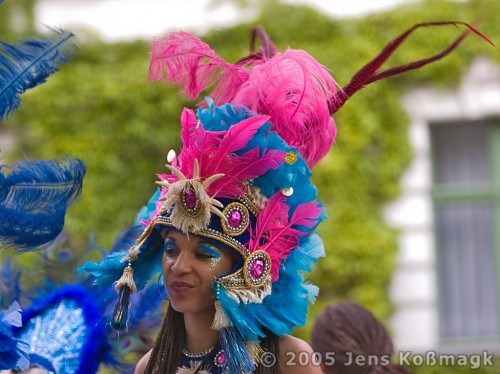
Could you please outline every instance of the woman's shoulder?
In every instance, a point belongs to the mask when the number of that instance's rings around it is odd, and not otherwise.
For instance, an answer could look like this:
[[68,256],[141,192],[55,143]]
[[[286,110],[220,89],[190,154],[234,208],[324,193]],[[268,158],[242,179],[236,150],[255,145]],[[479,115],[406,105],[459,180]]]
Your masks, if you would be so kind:
[[288,335],[284,335],[279,339],[280,359],[281,366],[283,372],[289,374],[296,373],[318,374],[322,373],[321,369],[314,359],[313,355],[314,351],[308,343],[301,339]]
[[150,357],[151,355],[152,350],[150,350],[141,358],[136,366],[134,374],[144,374]]

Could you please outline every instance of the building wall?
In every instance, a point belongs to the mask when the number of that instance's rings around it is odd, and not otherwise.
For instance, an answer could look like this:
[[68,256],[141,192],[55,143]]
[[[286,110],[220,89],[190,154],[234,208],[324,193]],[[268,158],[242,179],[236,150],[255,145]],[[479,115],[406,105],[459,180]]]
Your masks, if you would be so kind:
[[390,291],[390,295],[395,307],[395,313],[391,322],[391,326],[397,350],[410,350],[414,352],[422,352],[432,349],[441,349],[438,331],[438,301],[435,247],[431,192],[432,182],[432,172],[429,127],[430,123],[465,120],[469,121],[495,117],[500,117],[500,67],[485,59],[477,59],[464,76],[462,83],[455,91],[439,92],[426,88],[415,89],[404,96],[404,105],[411,118],[411,124],[409,134],[414,153],[414,160],[402,179],[403,194],[385,209],[386,220],[390,225],[400,229],[397,268],[394,274]]

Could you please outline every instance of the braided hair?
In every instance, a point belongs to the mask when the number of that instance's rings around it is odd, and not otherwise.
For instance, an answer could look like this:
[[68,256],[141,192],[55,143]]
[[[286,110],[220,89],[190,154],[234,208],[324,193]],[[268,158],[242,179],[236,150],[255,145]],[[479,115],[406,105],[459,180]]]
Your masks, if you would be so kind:
[[[181,365],[182,349],[186,341],[186,335],[183,314],[174,310],[170,304],[154,345],[145,373],[148,374],[175,373]],[[279,358],[279,337],[267,331],[267,337],[263,339],[260,345],[264,351],[273,353]],[[272,367],[257,366],[253,374],[281,374],[279,361]]]

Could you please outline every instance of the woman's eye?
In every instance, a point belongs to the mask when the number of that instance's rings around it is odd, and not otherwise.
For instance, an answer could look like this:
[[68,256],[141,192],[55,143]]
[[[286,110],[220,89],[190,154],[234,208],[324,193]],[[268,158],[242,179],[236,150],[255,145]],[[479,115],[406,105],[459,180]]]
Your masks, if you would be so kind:
[[164,249],[164,253],[169,254],[173,254],[175,252],[173,248],[171,247],[165,247]]
[[197,252],[197,257],[201,259],[208,259],[206,260],[211,259],[215,257],[213,255],[206,252],[199,252],[198,254]]
[[199,246],[197,253],[198,258],[208,260],[214,259],[218,259],[222,257],[222,254],[218,248],[214,246],[209,244],[204,243]]
[[165,242],[164,247],[164,253],[168,255],[174,255],[176,252],[176,248],[175,243],[171,240],[167,239]]

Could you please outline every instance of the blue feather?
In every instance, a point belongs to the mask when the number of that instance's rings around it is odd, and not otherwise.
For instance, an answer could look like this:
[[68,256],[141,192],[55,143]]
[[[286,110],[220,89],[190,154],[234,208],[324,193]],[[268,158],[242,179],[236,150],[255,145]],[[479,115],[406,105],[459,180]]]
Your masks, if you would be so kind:
[[135,222],[134,223],[135,225],[139,225],[143,220],[149,220],[156,209],[156,203],[157,201],[160,197],[161,190],[162,189],[158,188],[150,199],[147,205],[142,207],[136,216]]
[[70,158],[60,160],[49,160],[23,161],[17,162],[11,166],[9,174],[4,173],[4,167],[0,166],[0,248],[12,246],[20,251],[37,249],[42,245],[53,241],[63,229],[65,215],[68,207],[80,196],[86,167],[82,160]]
[[56,29],[50,29],[51,34],[34,40],[22,40],[16,45],[0,41],[0,121],[6,118],[11,112],[19,107],[20,103],[20,95],[27,90],[36,86],[46,81],[49,76],[58,70],[58,65],[68,60],[68,56],[77,48],[73,41],[74,36],[72,33]]
[[308,303],[313,302],[318,289],[304,280],[305,272],[310,272],[312,265],[317,262],[318,257],[324,256],[324,248],[320,236],[314,233],[307,236],[305,240],[287,258],[282,265],[279,278],[273,285],[273,292],[264,299],[262,303],[238,303],[230,297],[224,287],[219,289],[219,299],[224,310],[232,322],[234,327],[245,340],[251,340],[257,342],[266,334],[262,328],[266,328],[277,336],[290,333],[295,326],[302,326],[306,321]]
[[25,342],[16,338],[13,334],[11,330],[14,327],[19,327],[22,325],[21,310],[18,303],[14,302],[6,311],[0,313],[0,370],[16,369],[27,370],[29,366],[29,345]]

